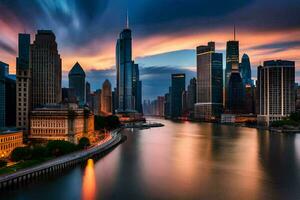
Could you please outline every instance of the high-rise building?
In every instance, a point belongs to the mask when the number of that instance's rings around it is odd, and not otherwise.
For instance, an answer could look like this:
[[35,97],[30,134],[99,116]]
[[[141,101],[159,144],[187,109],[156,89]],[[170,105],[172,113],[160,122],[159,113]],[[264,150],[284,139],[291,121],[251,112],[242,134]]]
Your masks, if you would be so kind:
[[165,100],[164,96],[158,96],[157,99],[157,116],[162,117],[164,116],[164,106]]
[[16,116],[16,80],[15,75],[10,75],[9,72],[9,65],[5,63],[0,61],[0,128],[3,127],[14,127],[16,126],[15,122]]
[[32,71],[32,104],[33,108],[48,104],[55,104],[60,103],[61,99],[61,79],[62,75],[61,60],[57,47],[56,38],[53,32],[49,30],[38,30],[37,34],[36,34],[34,43],[30,47],[30,67]]
[[32,80],[32,70],[29,63],[30,47],[30,34],[19,34],[18,39],[18,56],[16,60],[16,127],[24,130],[24,136],[27,137],[30,124],[29,123],[29,114],[32,108],[31,106],[32,102],[32,84],[31,86]]
[[171,91],[171,118],[175,118],[174,119],[178,118],[182,116],[182,93],[185,89],[185,74],[172,74],[172,79],[171,77],[172,82]]
[[79,104],[80,105],[84,105],[86,101],[86,93],[85,91],[86,87],[85,78],[86,76],[84,71],[80,64],[77,61],[76,63],[71,70],[68,75],[69,79],[69,88],[73,88],[75,91],[75,95]]
[[101,112],[106,115],[111,115],[112,113],[112,94],[111,83],[106,79],[103,84],[102,86],[101,99]]
[[85,88],[86,94],[86,98],[85,96],[86,100],[86,104],[90,107],[92,103],[91,102],[91,86],[89,82],[86,82]]
[[133,86],[133,90],[134,104],[134,108],[137,112],[142,113],[142,82],[140,81],[139,74],[139,68],[138,64],[134,64],[133,73],[133,83],[132,81]]
[[195,118],[203,120],[216,120],[214,119],[219,118],[223,110],[223,67],[222,54],[215,52],[215,42],[209,42],[207,46],[198,46],[197,49],[197,92],[196,90],[197,97],[195,107]]
[[133,80],[134,64],[132,60],[132,42],[131,31],[128,26],[128,24],[127,23],[127,27],[121,32],[118,41],[117,39],[116,50],[116,59],[117,81],[117,87],[118,105],[118,109],[117,107],[118,112],[133,112],[134,110],[133,84]]
[[300,85],[296,85],[296,110],[299,111],[300,111]]
[[248,84],[253,85],[253,82],[251,78],[251,66],[249,56],[246,54],[245,53],[242,57],[241,64],[240,62],[239,69],[243,82],[243,84],[246,85]]
[[5,82],[7,70],[8,65],[6,63],[0,62],[0,128],[3,127],[5,127],[6,121],[5,123],[6,113],[6,106],[5,108],[6,101],[5,103],[6,97]]
[[281,119],[287,116],[291,113],[295,111],[295,62],[291,61],[279,60],[273,60],[269,61],[265,61],[263,66],[259,66],[258,69],[257,83],[259,104],[258,123],[262,125],[269,125],[273,122]]
[[101,113],[101,93],[102,93],[101,89],[99,89],[95,91],[93,95],[93,111],[95,115],[100,115]]
[[5,108],[6,106],[5,112],[6,110],[5,116],[6,114],[5,119],[6,127],[16,127],[16,76],[14,75],[7,74],[5,81],[5,99],[6,97],[5,104]]
[[187,88],[187,109],[189,113],[190,117],[193,117],[194,110],[194,106],[196,102],[196,91],[197,83],[196,78],[192,78],[190,81],[190,82]]

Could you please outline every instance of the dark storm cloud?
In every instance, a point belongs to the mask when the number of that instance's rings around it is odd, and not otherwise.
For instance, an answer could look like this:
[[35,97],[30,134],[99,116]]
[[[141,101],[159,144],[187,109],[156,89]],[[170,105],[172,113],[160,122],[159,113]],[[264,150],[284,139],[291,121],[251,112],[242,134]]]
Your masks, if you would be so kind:
[[295,48],[299,48],[300,46],[300,41],[290,41],[286,42],[282,41],[284,42],[277,42],[270,44],[261,45],[250,48],[253,49],[257,50],[270,49],[279,49],[283,51],[288,49]]
[[0,49],[1,49],[6,52],[12,55],[15,55],[16,53],[16,52],[15,48],[5,43],[0,40]]

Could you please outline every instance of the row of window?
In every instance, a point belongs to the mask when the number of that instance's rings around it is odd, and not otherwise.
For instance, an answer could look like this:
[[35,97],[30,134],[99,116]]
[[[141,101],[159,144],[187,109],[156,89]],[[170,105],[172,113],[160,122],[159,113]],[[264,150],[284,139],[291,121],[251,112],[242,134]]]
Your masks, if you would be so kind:
[[21,135],[17,135],[19,136],[10,136],[3,138],[0,139],[1,144],[3,142],[7,142],[15,140],[20,139],[24,136]]
[[22,144],[22,142],[13,142],[15,143],[3,144],[5,145],[0,145],[0,150],[10,150],[8,149],[12,150],[16,147],[23,145]]
[[31,129],[31,134],[48,134],[57,135],[64,134],[66,133],[65,129],[56,129],[52,130],[46,129]]

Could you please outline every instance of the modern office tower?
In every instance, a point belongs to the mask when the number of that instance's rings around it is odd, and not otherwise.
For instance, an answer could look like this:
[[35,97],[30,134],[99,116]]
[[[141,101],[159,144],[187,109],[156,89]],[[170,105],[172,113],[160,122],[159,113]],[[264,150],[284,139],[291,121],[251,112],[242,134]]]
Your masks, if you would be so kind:
[[163,117],[164,115],[164,109],[165,97],[163,96],[158,96],[157,99],[157,114],[159,117]]
[[6,115],[6,110],[5,103],[6,97],[5,92],[6,94],[5,87],[5,82],[7,71],[7,69],[5,69],[9,66],[6,63],[0,62],[0,128],[3,127],[5,127],[6,122],[5,121]]
[[295,62],[291,61],[279,60],[273,60],[269,61],[265,61],[263,66],[258,66],[258,79],[257,83],[259,104],[258,123],[262,125],[269,125],[273,122],[281,119],[287,116],[291,113],[295,111]]
[[118,103],[117,96],[117,90],[115,87],[114,90],[112,93],[112,113],[115,114],[116,112],[116,108],[118,104],[117,101]]
[[172,79],[171,77],[172,82],[171,91],[171,118],[175,119],[181,117],[182,115],[182,93],[185,89],[185,74],[172,74]]
[[247,84],[253,85],[253,83],[251,77],[251,66],[249,56],[247,54],[243,54],[241,62],[239,66],[239,71],[241,75],[243,82],[244,85],[248,85]]
[[248,83],[249,84],[244,85],[244,96],[245,94],[244,102],[243,113],[248,114],[254,114],[256,113],[255,106],[256,106],[255,99],[255,86]]
[[86,82],[85,88],[86,94],[86,98],[85,96],[86,100],[86,104],[90,107],[92,103],[91,102],[91,86],[89,82]]
[[100,115],[101,113],[101,93],[102,93],[101,89],[99,89],[95,91],[93,97],[93,111],[95,115]]
[[76,63],[71,70],[68,75],[69,81],[69,88],[73,88],[75,91],[75,95],[79,104],[80,105],[84,105],[86,101],[85,99],[86,93],[85,91],[86,87],[85,78],[86,76],[84,71],[80,64],[77,61]]
[[164,114],[165,118],[169,119],[170,117],[171,119],[171,97],[172,87],[169,87],[169,92],[165,94],[165,101],[164,110]]
[[226,108],[227,112],[233,114],[240,114],[244,112],[245,102],[245,90],[244,86],[243,81],[240,74],[238,69],[238,65],[234,64],[232,66],[232,70],[228,84],[227,92],[226,97],[226,103],[227,101]]
[[183,117],[187,117],[188,116],[187,101],[188,100],[187,97],[187,91],[184,90],[182,93],[182,115]]
[[192,78],[190,81],[190,82],[187,88],[187,109],[191,117],[192,112],[193,114],[194,112],[194,105],[196,102],[196,91],[197,83],[196,78]]
[[215,42],[209,42],[207,46],[198,46],[197,49],[197,92],[196,90],[197,97],[195,107],[195,118],[203,120],[216,120],[214,119],[219,118],[223,110],[223,67],[222,54],[215,52]]
[[[234,28],[234,40],[228,41],[226,47],[226,60],[225,79],[225,103],[226,109],[229,102],[227,101],[229,100],[228,95],[229,91],[228,90],[230,77],[233,70],[236,71],[236,67],[237,69],[239,65],[239,41],[236,41],[236,37],[235,26]],[[235,78],[233,79],[236,79],[236,74],[234,76]]]
[[30,46],[30,67],[32,71],[32,104],[33,108],[41,106],[47,104],[58,104],[61,100],[61,78],[62,76],[61,59],[57,49],[57,44],[55,40],[56,38],[53,32],[49,30],[39,30],[35,36],[35,42]]
[[133,84],[133,75],[134,69],[133,71],[134,65],[132,59],[132,42],[131,31],[128,26],[128,24],[127,23],[127,27],[121,32],[118,41],[117,39],[116,50],[116,57],[117,85],[118,107],[118,109],[117,107],[118,112],[133,112],[134,110]]
[[0,128],[3,127],[15,127],[16,111],[16,83],[15,76],[9,74],[9,65],[5,63],[0,61]]
[[142,83],[139,78],[139,68],[138,64],[134,64],[133,71],[133,78],[132,85],[134,101],[134,108],[137,112],[142,113]]
[[30,67],[29,61],[30,49],[30,34],[18,34],[18,56],[16,60],[16,127],[24,130],[24,136],[27,137],[28,132],[30,124],[29,123],[29,114],[31,110],[32,98],[32,74],[31,76],[32,71]]
[[5,115],[5,119],[6,127],[16,127],[16,76],[14,75],[7,74],[5,81],[5,105],[6,109],[4,110],[6,111]]
[[300,111],[300,85],[296,85],[296,110],[299,111]]
[[103,84],[102,86],[101,99],[101,112],[105,115],[111,115],[112,113],[112,94],[111,83],[106,79]]

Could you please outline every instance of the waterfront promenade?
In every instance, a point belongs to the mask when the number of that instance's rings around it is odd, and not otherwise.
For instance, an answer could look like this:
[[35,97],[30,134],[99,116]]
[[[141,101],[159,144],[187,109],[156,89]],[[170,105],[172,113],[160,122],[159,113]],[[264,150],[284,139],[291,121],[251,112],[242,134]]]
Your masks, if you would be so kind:
[[0,190],[8,187],[14,185],[24,182],[30,181],[30,180],[43,175],[52,173],[72,167],[98,154],[100,154],[108,150],[118,144],[122,140],[122,136],[120,132],[122,130],[118,129],[111,132],[108,137],[87,150],[76,152],[48,161],[40,165],[26,169],[18,171],[12,174],[4,175],[0,176]]

